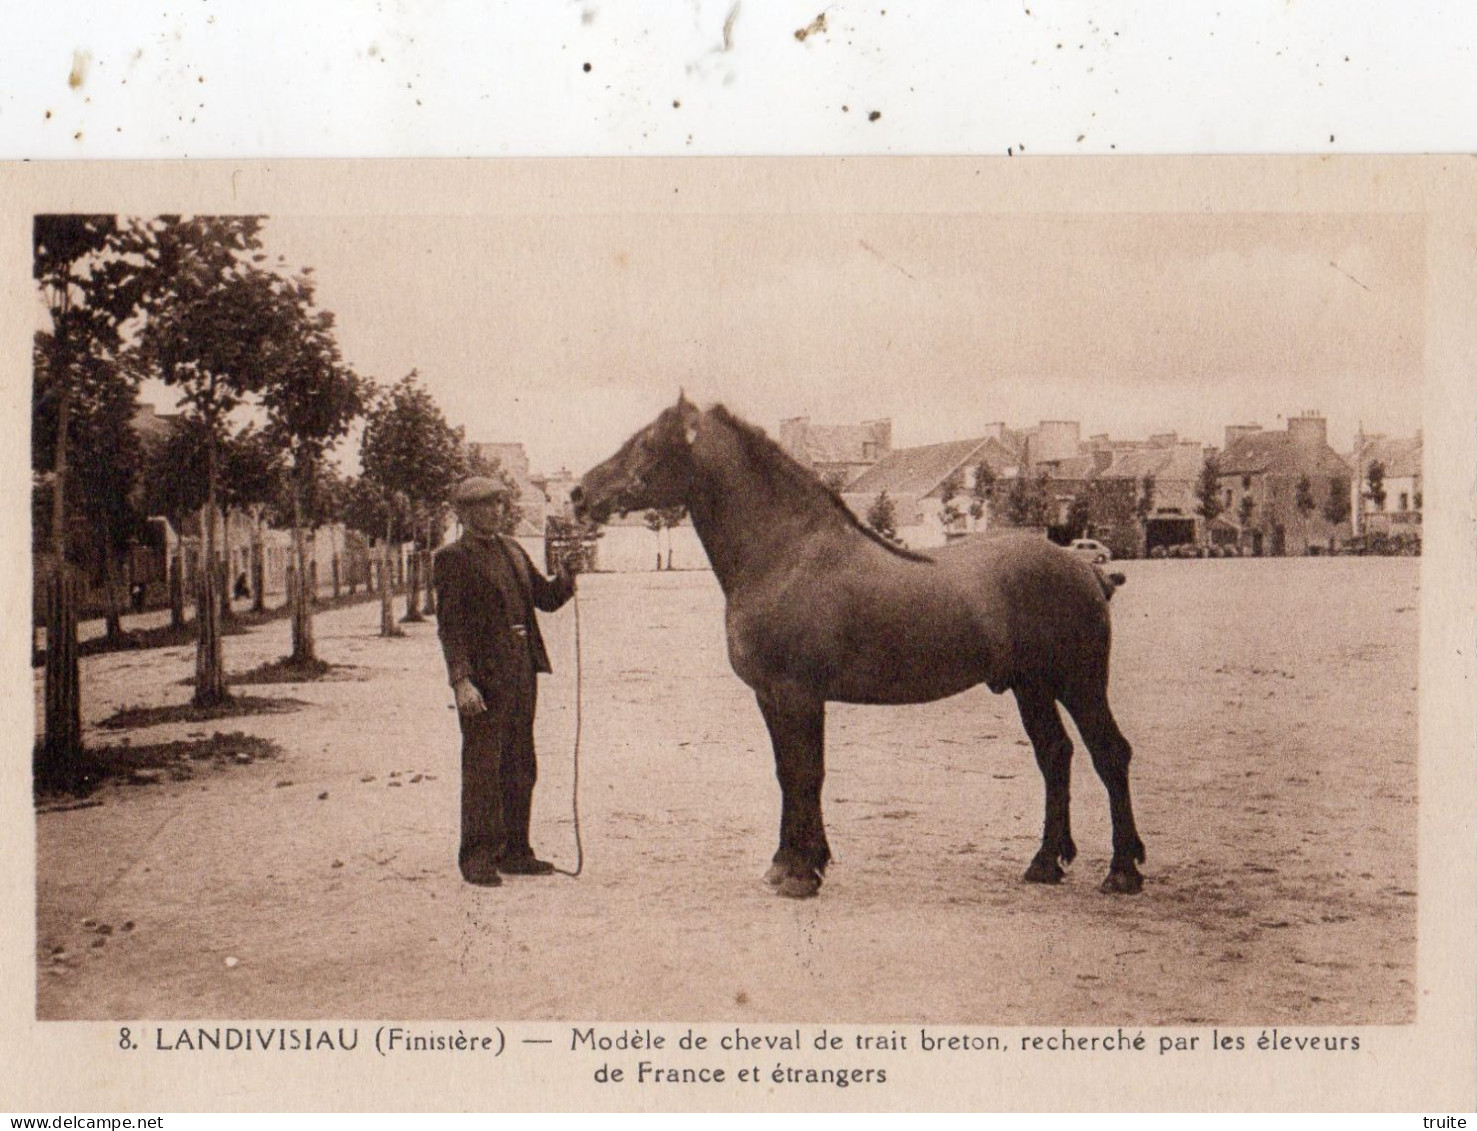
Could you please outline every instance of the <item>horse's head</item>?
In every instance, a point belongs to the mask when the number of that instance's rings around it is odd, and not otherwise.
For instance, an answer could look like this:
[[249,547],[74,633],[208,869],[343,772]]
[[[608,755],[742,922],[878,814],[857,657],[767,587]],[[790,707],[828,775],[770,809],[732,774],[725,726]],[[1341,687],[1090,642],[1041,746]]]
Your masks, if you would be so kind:
[[578,518],[601,522],[607,520],[612,513],[672,507],[687,504],[692,471],[691,448],[700,412],[681,394],[676,405],[663,411],[654,421],[631,437],[612,457],[587,472],[570,494]]

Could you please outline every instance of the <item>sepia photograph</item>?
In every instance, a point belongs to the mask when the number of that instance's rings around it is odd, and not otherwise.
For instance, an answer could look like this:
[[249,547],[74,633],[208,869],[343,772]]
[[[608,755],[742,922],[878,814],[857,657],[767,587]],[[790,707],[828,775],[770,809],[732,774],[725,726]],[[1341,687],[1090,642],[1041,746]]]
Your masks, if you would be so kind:
[[1430,163],[1114,159],[1091,168],[1001,158],[340,164],[132,167],[118,185],[57,171],[28,200],[30,292],[8,320],[29,352],[34,1022],[134,1022],[150,1052],[196,1052],[234,1031],[262,1045],[352,1052],[383,1018],[429,1034],[437,1023],[522,1025],[559,1043],[646,1023],[804,1043],[819,1025],[871,1034],[857,1049],[917,1051],[919,1032],[1017,1044],[1013,1029],[1294,1031],[1350,1071],[1371,1032],[1412,1033],[1424,1017],[1429,915],[1460,889],[1434,887],[1419,855],[1433,799],[1422,637],[1433,633],[1426,523],[1443,496],[1423,443],[1449,359],[1469,336],[1436,286],[1459,178]]

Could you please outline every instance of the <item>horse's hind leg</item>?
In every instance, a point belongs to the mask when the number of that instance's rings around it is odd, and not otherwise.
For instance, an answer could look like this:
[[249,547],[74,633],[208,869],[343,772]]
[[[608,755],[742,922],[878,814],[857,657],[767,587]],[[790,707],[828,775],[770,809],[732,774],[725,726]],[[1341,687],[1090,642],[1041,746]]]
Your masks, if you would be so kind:
[[1134,894],[1141,891],[1143,881],[1136,864],[1145,861],[1145,848],[1137,832],[1130,798],[1128,769],[1132,754],[1130,745],[1119,729],[1109,708],[1105,688],[1096,688],[1089,692],[1064,701],[1087,745],[1095,768],[1108,791],[1112,824],[1113,854],[1108,875],[1100,886],[1102,892]]
[[1070,835],[1070,771],[1072,744],[1064,728],[1053,697],[1041,684],[1034,683],[1015,688],[1015,693],[1022,720],[1045,782],[1045,815],[1041,847],[1026,871],[1024,880],[1037,883],[1058,883],[1064,875],[1062,865],[1073,860],[1077,851]]
[[765,878],[784,896],[801,899],[816,894],[831,856],[823,824],[821,797],[824,774],[824,701],[800,690],[778,687],[758,692],[758,702],[772,739],[782,797],[780,843]]

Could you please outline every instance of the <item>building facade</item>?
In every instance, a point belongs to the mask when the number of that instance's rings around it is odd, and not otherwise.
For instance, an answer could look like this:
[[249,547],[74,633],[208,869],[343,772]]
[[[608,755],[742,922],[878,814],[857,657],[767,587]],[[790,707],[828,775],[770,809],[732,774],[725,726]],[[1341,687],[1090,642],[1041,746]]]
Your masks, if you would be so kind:
[[1327,443],[1327,421],[1321,414],[1310,412],[1288,419],[1286,431],[1264,430],[1254,424],[1228,427],[1225,446],[1219,457],[1219,482],[1222,516],[1236,527],[1243,552],[1276,556],[1334,551],[1351,532],[1348,501],[1353,468]]
[[[1413,437],[1392,438],[1382,434],[1359,434],[1347,459],[1354,470],[1351,486],[1351,507],[1355,533],[1404,537],[1418,541],[1421,536],[1423,504],[1423,435],[1419,430]],[[1381,474],[1377,492],[1371,472],[1377,466]]]

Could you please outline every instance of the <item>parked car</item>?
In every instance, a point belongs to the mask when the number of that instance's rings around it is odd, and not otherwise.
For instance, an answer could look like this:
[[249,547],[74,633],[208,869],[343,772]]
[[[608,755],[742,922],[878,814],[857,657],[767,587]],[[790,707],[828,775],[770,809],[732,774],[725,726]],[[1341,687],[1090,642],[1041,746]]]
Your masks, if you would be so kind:
[[1093,539],[1077,539],[1070,542],[1069,549],[1096,564],[1106,563],[1112,559],[1112,555],[1108,548],[1101,543]]

